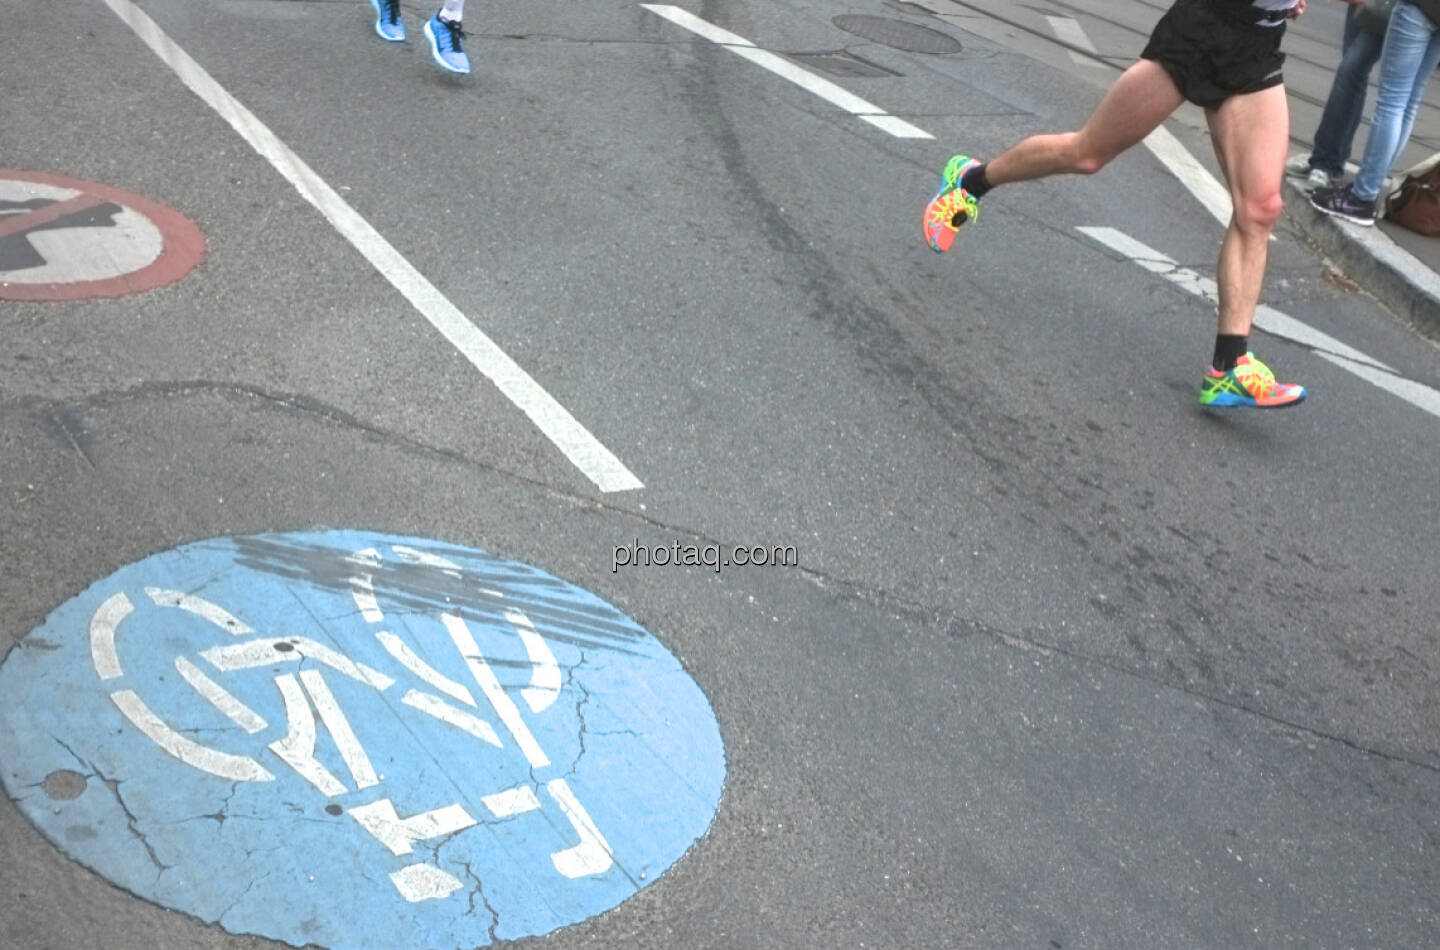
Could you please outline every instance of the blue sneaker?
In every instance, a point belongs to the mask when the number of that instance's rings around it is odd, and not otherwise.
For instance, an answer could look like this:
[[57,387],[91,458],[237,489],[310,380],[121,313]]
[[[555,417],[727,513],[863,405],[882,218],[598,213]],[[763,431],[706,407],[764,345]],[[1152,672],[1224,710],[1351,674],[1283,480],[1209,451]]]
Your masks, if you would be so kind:
[[383,39],[388,41],[397,42],[405,40],[406,35],[400,12],[399,0],[371,0],[371,4],[376,12],[375,32]]
[[424,32],[430,43],[433,58],[442,69],[460,74],[468,74],[470,70],[469,60],[463,48],[463,34],[460,22],[452,22],[441,18],[438,12],[424,25]]

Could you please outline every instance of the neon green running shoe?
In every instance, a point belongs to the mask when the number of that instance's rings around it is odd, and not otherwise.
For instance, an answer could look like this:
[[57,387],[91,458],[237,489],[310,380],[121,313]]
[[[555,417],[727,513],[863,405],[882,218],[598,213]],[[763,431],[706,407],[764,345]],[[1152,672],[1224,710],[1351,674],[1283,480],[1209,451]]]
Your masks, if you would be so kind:
[[942,172],[940,189],[927,205],[922,218],[922,231],[927,242],[934,251],[942,253],[950,249],[961,225],[978,217],[978,200],[969,194],[960,184],[965,173],[971,168],[982,164],[977,160],[961,154],[949,159]]
[[1295,405],[1306,399],[1307,391],[1299,384],[1277,382],[1272,371],[1264,364],[1248,353],[1241,357],[1233,369],[1222,374],[1213,367],[1208,368],[1202,380],[1199,395],[1199,404],[1210,407],[1282,408]]

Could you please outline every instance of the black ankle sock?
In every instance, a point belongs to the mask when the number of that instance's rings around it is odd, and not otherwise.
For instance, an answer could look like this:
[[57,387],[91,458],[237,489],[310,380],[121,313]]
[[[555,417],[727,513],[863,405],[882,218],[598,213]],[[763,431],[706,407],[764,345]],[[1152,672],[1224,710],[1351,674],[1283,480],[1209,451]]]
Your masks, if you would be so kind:
[[1224,373],[1234,368],[1240,357],[1245,355],[1248,351],[1248,339],[1247,335],[1217,334],[1212,365],[1218,371]]
[[978,200],[992,188],[986,176],[986,167],[983,163],[963,173],[960,184],[967,193]]

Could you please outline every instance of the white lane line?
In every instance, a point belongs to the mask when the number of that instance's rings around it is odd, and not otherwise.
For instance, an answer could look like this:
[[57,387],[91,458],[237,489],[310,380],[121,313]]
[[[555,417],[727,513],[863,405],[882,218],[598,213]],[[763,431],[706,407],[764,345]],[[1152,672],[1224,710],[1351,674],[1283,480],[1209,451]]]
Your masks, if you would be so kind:
[[603,493],[640,489],[644,485],[579,422],[420,273],[399,252],[263,123],[218,83],[131,0],[103,0],[173,71],[308,200],[415,308],[546,435]]
[[1158,127],[1143,140],[1145,146],[1192,194],[1209,213],[1224,227],[1228,227],[1234,210],[1228,188],[1213,175],[1162,125]]
[[[1145,146],[1181,183],[1223,227],[1228,227],[1232,214],[1232,203],[1228,188],[1213,175],[1162,125],[1143,140]],[[1088,57],[1072,50],[1069,55],[1077,63],[1092,66],[1109,67],[1099,57],[1099,53],[1078,22],[1072,18],[1047,16],[1045,18],[1058,39],[1069,45],[1086,51],[1093,55]]]
[[672,5],[639,4],[644,8],[727,49],[784,78],[898,138],[933,139],[931,134],[888,113],[879,107],[773,53],[757,48],[751,41],[725,30]]
[[[1264,331],[1292,340],[1315,350],[1317,355],[1430,414],[1440,417],[1440,391],[1397,375],[1385,364],[1298,320],[1265,305],[1260,305],[1255,314],[1254,325]],[[1149,271],[1163,277],[1184,289],[1213,303],[1218,302],[1218,291],[1214,281],[1180,265],[1172,259],[1115,229],[1103,227],[1081,227],[1077,230]]]
[[1052,16],[1047,15],[1045,18],[1058,39],[1067,44],[1085,51],[1092,55],[1088,56],[1070,50],[1070,58],[1075,62],[1083,65],[1106,68],[1108,64],[1098,60],[1099,53],[1078,22],[1072,18]]

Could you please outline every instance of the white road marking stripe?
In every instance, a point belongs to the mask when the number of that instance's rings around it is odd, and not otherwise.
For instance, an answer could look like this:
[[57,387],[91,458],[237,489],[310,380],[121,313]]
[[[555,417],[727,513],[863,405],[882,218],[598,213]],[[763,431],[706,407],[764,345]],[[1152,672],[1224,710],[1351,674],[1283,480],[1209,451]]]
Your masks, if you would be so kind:
[[105,0],[106,4],[196,93],[307,199],[415,308],[546,435],[603,493],[640,489],[644,485],[563,407],[404,258],[400,253],[264,124],[228,92],[130,0]]
[[806,70],[775,54],[758,48],[749,40],[724,30],[672,5],[639,4],[644,8],[725,48],[796,84],[842,109],[867,121],[894,136],[904,138],[933,139],[932,135],[894,116],[843,88]]
[[[1162,125],[1157,128],[1141,142],[1194,196],[1207,211],[1224,227],[1228,227],[1232,213],[1232,201],[1227,187],[1213,175]],[[1078,22],[1072,18],[1045,16],[1058,39],[1067,44],[1084,50],[1098,57],[1098,52]],[[1107,65],[1095,59],[1072,51],[1071,58],[1078,63],[1094,66]]]
[[1098,52],[1076,19],[1046,15],[1045,18],[1059,40],[1093,55],[1086,56],[1071,50],[1069,55],[1074,62],[1084,65],[1105,67],[1107,64],[1097,61]]
[[557,660],[542,636],[536,631],[527,615],[519,611],[506,610],[504,615],[519,635],[525,648],[532,667],[530,686],[522,690],[522,695],[526,700],[532,712],[538,713],[549,707],[558,697],[562,684],[562,679]]
[[133,725],[165,751],[185,764],[218,777],[236,781],[271,781],[275,777],[256,761],[248,757],[225,753],[200,744],[177,732],[152,712],[136,692],[126,689],[109,694],[113,703]]
[[493,816],[503,819],[541,808],[541,804],[533,789],[528,786],[518,786],[511,789],[482,797],[482,801]]
[[1234,209],[1228,188],[1213,175],[1162,125],[1158,127],[1142,141],[1145,146],[1192,194],[1209,213],[1224,227],[1228,227]]
[[275,683],[281,692],[286,712],[288,731],[283,739],[269,743],[269,748],[300,775],[327,797],[345,794],[347,789],[315,756],[316,734],[315,721],[303,689],[292,674],[287,673],[275,677]]
[[298,674],[319,713],[322,722],[328,730],[356,784],[358,791],[378,784],[378,778],[367,755],[320,671],[306,668]]
[[325,665],[344,675],[382,691],[386,690],[395,682],[392,678],[363,664],[354,661],[328,646],[303,637],[277,637],[256,639],[229,646],[208,648],[199,654],[221,672],[268,666],[309,658]]
[[453,804],[402,819],[389,799],[383,798],[372,803],[351,808],[346,811],[368,832],[396,856],[412,854],[414,842],[451,835],[474,826],[477,822],[460,804]]
[[546,785],[546,790],[559,805],[579,837],[579,843],[567,849],[550,854],[552,862],[561,874],[571,879],[598,874],[608,870],[613,862],[613,853],[608,843],[563,778],[550,780]]
[[182,655],[174,660],[174,667],[190,685],[221,712],[251,735],[267,728],[266,721]]
[[176,591],[147,587],[145,592],[157,606],[177,607],[200,617],[236,636],[244,636],[254,633],[253,629],[221,607],[201,598]]
[[426,900],[443,899],[464,886],[461,881],[442,869],[432,865],[422,863],[410,865],[389,875],[396,889],[407,902],[416,903]]
[[[1440,392],[1426,385],[1396,375],[1390,367],[1334,338],[1266,305],[1259,305],[1253,324],[1260,329],[1305,345],[1315,350],[1317,355],[1430,414],[1440,417]],[[1179,265],[1174,260],[1114,229],[1102,227],[1079,227],[1080,232],[1117,252],[1140,266],[1213,303],[1218,301],[1218,292],[1215,282]]]
[[133,604],[123,592],[112,595],[103,602],[92,617],[89,631],[92,662],[101,681],[117,678],[124,674],[115,646],[115,637],[118,626],[134,609]]
[[464,620],[454,614],[442,614],[442,621],[481,689],[533,768],[541,768],[550,764],[548,757],[535,739],[516,706],[505,692],[485,658]]
[[425,693],[411,689],[402,698],[402,703],[455,727],[481,740],[498,748],[503,748],[502,742],[494,729],[490,724],[467,712],[451,705],[433,694]]
[[470,691],[462,684],[458,683],[436,670],[422,659],[398,636],[387,631],[380,631],[376,635],[387,652],[409,670],[429,684],[449,696],[472,707],[478,706]]

